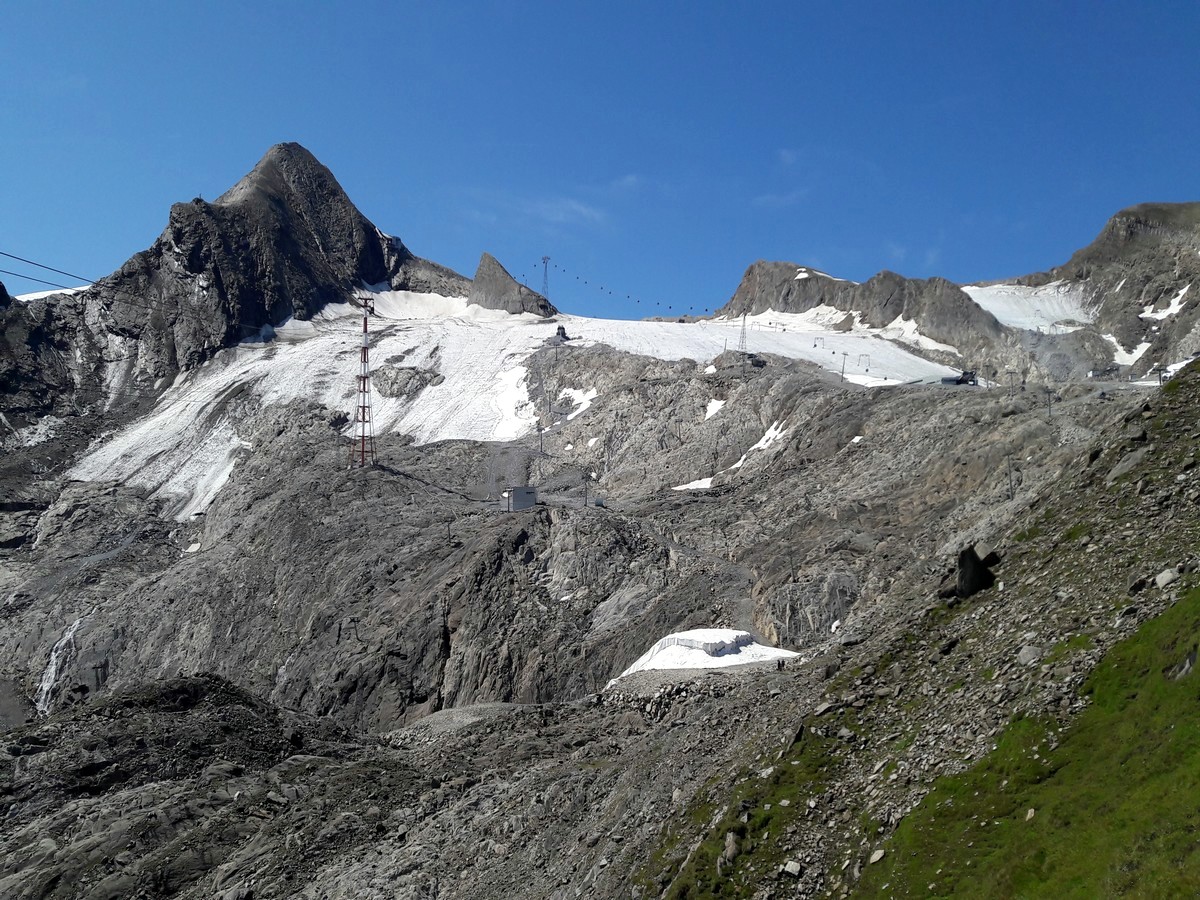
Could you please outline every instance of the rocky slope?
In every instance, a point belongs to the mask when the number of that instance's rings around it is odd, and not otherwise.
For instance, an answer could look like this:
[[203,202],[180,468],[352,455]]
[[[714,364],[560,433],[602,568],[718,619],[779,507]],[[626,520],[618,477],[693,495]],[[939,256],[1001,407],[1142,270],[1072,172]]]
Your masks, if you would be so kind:
[[[1085,400],[1047,424],[1036,409],[1016,406],[1002,420],[1022,432],[1023,473],[1013,502],[991,468],[953,457],[946,475],[908,467],[945,486],[935,514],[899,496],[892,516],[912,512],[919,527],[901,532],[930,555],[899,567],[856,600],[844,635],[800,642],[810,653],[786,672],[643,674],[604,692],[582,685],[576,702],[455,705],[396,730],[377,718],[375,738],[333,730],[328,719],[283,711],[209,677],[118,685],[128,661],[113,665],[100,689],[55,694],[55,715],[11,730],[0,782],[10,808],[2,830],[5,889],[12,896],[414,897],[739,896],[802,896],[850,888],[936,778],[985,757],[1014,714],[1050,715],[1064,728],[1086,703],[1079,686],[1106,648],[1169,604],[1187,580],[1155,579],[1163,570],[1191,572],[1196,523],[1190,429],[1200,377],[1190,372],[1167,402],[1133,406]],[[965,600],[940,599],[955,555],[933,545],[951,536],[951,549],[973,539],[972,520],[998,538],[1000,583]],[[473,605],[513,604],[485,627],[513,651],[529,638],[521,623],[547,601],[503,587],[503,573]],[[641,507],[647,523],[669,521],[678,534],[703,534],[719,504],[691,497]],[[756,488],[722,494],[725,516],[796,491],[779,485],[782,467],[766,466]],[[733,554],[767,553],[786,524],[767,508],[762,527],[728,535]],[[961,424],[1007,410],[983,392],[956,394],[945,414]],[[380,628],[363,606],[360,622],[343,621],[341,641],[365,660]],[[886,566],[887,547],[860,556],[848,545],[826,547],[826,564]],[[409,653],[420,635],[392,607],[387,627]],[[827,470],[848,468],[842,490],[869,460],[844,447]],[[594,508],[577,519],[576,548],[595,542],[587,534],[610,514]],[[860,528],[870,505],[847,498],[833,519]],[[804,572],[772,574],[745,567],[757,584],[803,585]],[[450,643],[469,648],[470,611],[454,614]],[[951,497],[968,492],[985,502],[964,522]],[[334,703],[360,708],[372,695],[361,683]],[[500,515],[527,532],[542,513]],[[505,650],[480,646],[473,657],[503,663]],[[1130,522],[1161,522],[1131,544]],[[276,624],[257,631],[256,648],[269,647]],[[794,518],[805,504],[780,501],[779,514]],[[391,493],[362,481],[363,501]],[[568,638],[554,653],[564,662],[579,639]],[[127,631],[156,639],[144,623],[131,619]],[[312,525],[280,537],[293,546]],[[281,605],[277,624],[298,615]],[[688,548],[669,544],[682,563]],[[1050,429],[1045,443],[1029,427]],[[363,583],[341,567],[338,578]],[[704,616],[734,617],[718,607]],[[283,574],[281,560],[262,568]],[[896,418],[921,418],[900,407]]]
[[862,322],[881,329],[900,318],[917,322],[927,336],[939,342],[957,347],[970,359],[1000,341],[1004,331],[994,317],[980,308],[954,284],[943,279],[915,280],[885,270],[861,285],[831,277],[817,270],[789,263],[758,261],[748,268],[733,296],[715,315],[731,317],[760,314],[770,310],[778,312],[804,312],[823,305],[846,311],[848,316],[847,327],[853,322],[853,313],[858,313]]
[[[506,440],[416,442],[406,433],[378,434],[379,466],[346,469],[346,409],[313,390],[284,404],[239,383],[195,404],[196,429],[229,430],[228,476],[193,516],[134,477],[65,476],[95,436],[101,446],[156,400],[155,373],[199,381],[210,368],[251,364],[219,349],[246,326],[268,341],[253,365],[277,364],[287,342],[260,327],[363,288],[450,294],[512,313],[554,314],[485,254],[473,283],[411,255],[360,217],[325,170],[296,145],[282,145],[217,202],[177,206],[164,238],[106,282],[76,296],[6,308],[0,410],[22,430],[0,461],[0,895],[16,897],[385,898],[809,896],[880,887],[895,835],[937,781],[988,759],[1019,717],[1037,717],[1053,741],[1088,706],[1084,679],[1108,650],[1192,586],[1199,492],[1193,448],[1200,375],[1189,369],[1160,391],[1067,381],[1053,391],[916,386],[864,389],[803,361],[756,353],[671,361],[553,337],[542,318],[519,319],[533,353],[492,348],[519,369],[539,430]],[[1030,339],[1002,326],[952,284],[886,275],[856,286],[788,265],[758,264],[734,299],[746,309],[832,305],[879,325],[909,317],[982,354],[1028,352]],[[803,654],[786,668],[642,673],[608,684],[660,636],[697,626],[734,626]],[[389,404],[429,390],[450,350],[439,343],[383,360],[380,393]],[[506,512],[503,487],[536,484],[541,502],[527,511]],[[152,299],[140,319],[115,312],[121,283]]]
[[733,317],[770,311],[800,313],[823,305],[846,311],[845,329],[857,322],[881,329],[899,317],[915,322],[923,335],[958,349],[959,355],[926,351],[942,361],[989,372],[1019,371],[1025,379],[1058,382],[1100,372],[1138,375],[1188,359],[1200,351],[1193,284],[1200,282],[1200,203],[1142,204],[1116,213],[1093,243],[1077,252],[1065,265],[1043,272],[985,286],[1048,290],[1076,300],[1087,312],[1086,321],[1062,321],[1035,328],[1001,323],[967,290],[942,279],[916,280],[885,271],[858,285],[794,263],[759,261],[750,266],[730,301],[716,315]]
[[1197,333],[1196,291],[1200,289],[1200,203],[1145,203],[1125,209],[1113,216],[1092,243],[1077,252],[1063,266],[1015,280],[1033,286],[1057,280],[1075,286],[1090,296],[1097,309],[1099,329],[1117,336],[1124,348],[1131,349],[1146,341],[1150,344],[1140,371],[1155,363],[1171,362],[1200,353],[1200,337]]

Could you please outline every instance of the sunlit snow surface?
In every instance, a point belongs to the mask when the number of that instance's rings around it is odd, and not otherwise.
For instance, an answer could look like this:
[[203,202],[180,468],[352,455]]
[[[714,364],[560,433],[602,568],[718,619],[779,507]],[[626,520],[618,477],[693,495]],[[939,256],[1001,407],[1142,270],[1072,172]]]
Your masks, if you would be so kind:
[[1186,296],[1191,286],[1189,282],[1170,302],[1166,309],[1156,311],[1153,304],[1149,305],[1139,314],[1139,318],[1147,319],[1164,320],[1181,312],[1186,302]]
[[[372,395],[375,434],[410,433],[419,444],[450,439],[505,442],[533,432],[538,411],[529,398],[528,358],[562,323],[573,337],[568,348],[607,344],[619,350],[670,360],[689,358],[703,366],[739,339],[741,321],[680,323],[593,319],[560,314],[551,322],[529,314],[515,315],[470,305],[463,299],[405,292],[371,292],[376,312],[370,320],[371,366],[393,365],[434,370],[445,380],[405,399]],[[114,480],[139,485],[174,503],[173,514],[181,520],[205,508],[225,482],[241,454],[253,452],[228,415],[227,406],[242,399],[277,405],[301,399],[352,412],[361,345],[361,310],[350,304],[330,305],[311,321],[290,321],[276,328],[273,341],[245,343],[223,351],[202,367],[180,377],[159,400],[154,412],[98,442],[68,475],[79,480]],[[815,311],[801,315],[768,313],[749,318],[748,350],[815,362],[861,385],[891,385],[914,381],[934,382],[958,371],[923,359],[867,329],[835,334],[824,327],[831,313]],[[570,417],[580,415],[596,398],[594,386],[565,385],[562,396],[577,406]]]
[[1011,284],[980,286],[967,285],[962,288],[978,305],[991,314],[1003,325],[1023,330],[1064,333],[1095,321],[1095,312],[1087,304],[1082,291],[1061,281],[1037,287]]
[[1151,346],[1151,342],[1142,342],[1131,352],[1124,349],[1116,337],[1108,334],[1101,335],[1113,348],[1114,363],[1123,366],[1133,365]]
[[92,285],[84,285],[75,287],[60,288],[14,295],[13,299],[25,303],[55,295],[68,295],[78,293],[86,290]]
[[757,643],[748,632],[719,628],[705,628],[676,633],[662,638],[617,677],[609,682],[609,687],[622,678],[635,672],[647,670],[721,668],[798,657],[798,653]]

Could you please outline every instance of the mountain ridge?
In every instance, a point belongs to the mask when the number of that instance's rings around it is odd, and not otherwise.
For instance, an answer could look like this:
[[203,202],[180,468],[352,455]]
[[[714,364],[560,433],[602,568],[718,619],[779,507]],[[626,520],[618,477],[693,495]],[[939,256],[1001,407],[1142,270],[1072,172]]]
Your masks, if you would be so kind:
[[[279,145],[217,202],[180,204],[155,253],[131,266],[146,293],[126,296],[111,285],[5,308],[0,370],[0,720],[0,896],[344,899],[838,896],[879,885],[924,826],[923,804],[959,776],[1012,762],[1054,788],[1047,760],[1091,702],[1087,679],[1109,652],[1194,589],[1200,566],[1200,469],[1194,443],[1200,368],[1187,366],[1163,385],[1078,379],[1078,364],[1109,346],[1084,290],[1121,272],[982,291],[884,272],[860,286],[791,263],[754,263],[738,303],[759,320],[782,298],[805,309],[748,336],[736,320],[616,323],[552,313],[485,252],[473,282],[413,257],[364,219],[298,145]],[[736,629],[799,653],[785,665],[621,673],[656,642],[702,626]],[[366,337],[377,376],[376,466],[347,467],[346,451],[363,337],[357,307],[306,307],[314,278],[330,296],[381,295]],[[1180,237],[1149,232],[1145,254],[1119,258],[1164,288],[1155,306],[1130,309],[1142,333],[1187,319],[1190,294],[1174,301]],[[901,348],[908,327],[960,342],[925,354],[1027,365],[1031,383],[942,384],[953,371]],[[1052,827],[1072,853],[1070,823],[1013,807],[967,823],[943,804],[930,813],[961,834]],[[1191,625],[1146,672],[1192,703]],[[1120,856],[1082,860],[1136,878]],[[513,487],[534,488],[537,503],[514,511]],[[935,868],[948,841],[919,845]],[[954,851],[966,860],[984,840],[971,834]],[[1173,818],[1156,826],[1187,835],[1189,823]],[[933,876],[904,886],[925,896]]]

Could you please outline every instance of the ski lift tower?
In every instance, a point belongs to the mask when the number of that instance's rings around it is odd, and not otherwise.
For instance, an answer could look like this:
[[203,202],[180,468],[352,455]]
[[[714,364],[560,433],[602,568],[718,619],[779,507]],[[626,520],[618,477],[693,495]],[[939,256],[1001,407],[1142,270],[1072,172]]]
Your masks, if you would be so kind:
[[374,311],[373,301],[369,298],[362,298],[363,309],[360,368],[357,378],[357,397],[349,457],[349,469],[356,466],[363,467],[375,464],[376,454],[371,411],[371,397],[369,351],[368,318]]

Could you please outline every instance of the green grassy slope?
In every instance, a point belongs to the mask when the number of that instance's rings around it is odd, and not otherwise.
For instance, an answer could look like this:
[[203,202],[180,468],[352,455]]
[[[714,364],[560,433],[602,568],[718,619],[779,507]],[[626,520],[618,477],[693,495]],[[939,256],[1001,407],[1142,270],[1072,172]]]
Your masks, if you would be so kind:
[[1200,589],[1193,589],[1176,605],[1110,651],[1086,684],[1093,704],[1061,735],[1046,723],[1030,720],[1015,721],[993,752],[976,767],[956,777],[942,779],[895,833],[887,859],[866,871],[858,889],[864,896],[1065,897],[1179,897],[1200,895],[1200,672],[1179,676],[1178,669],[1200,639]]

